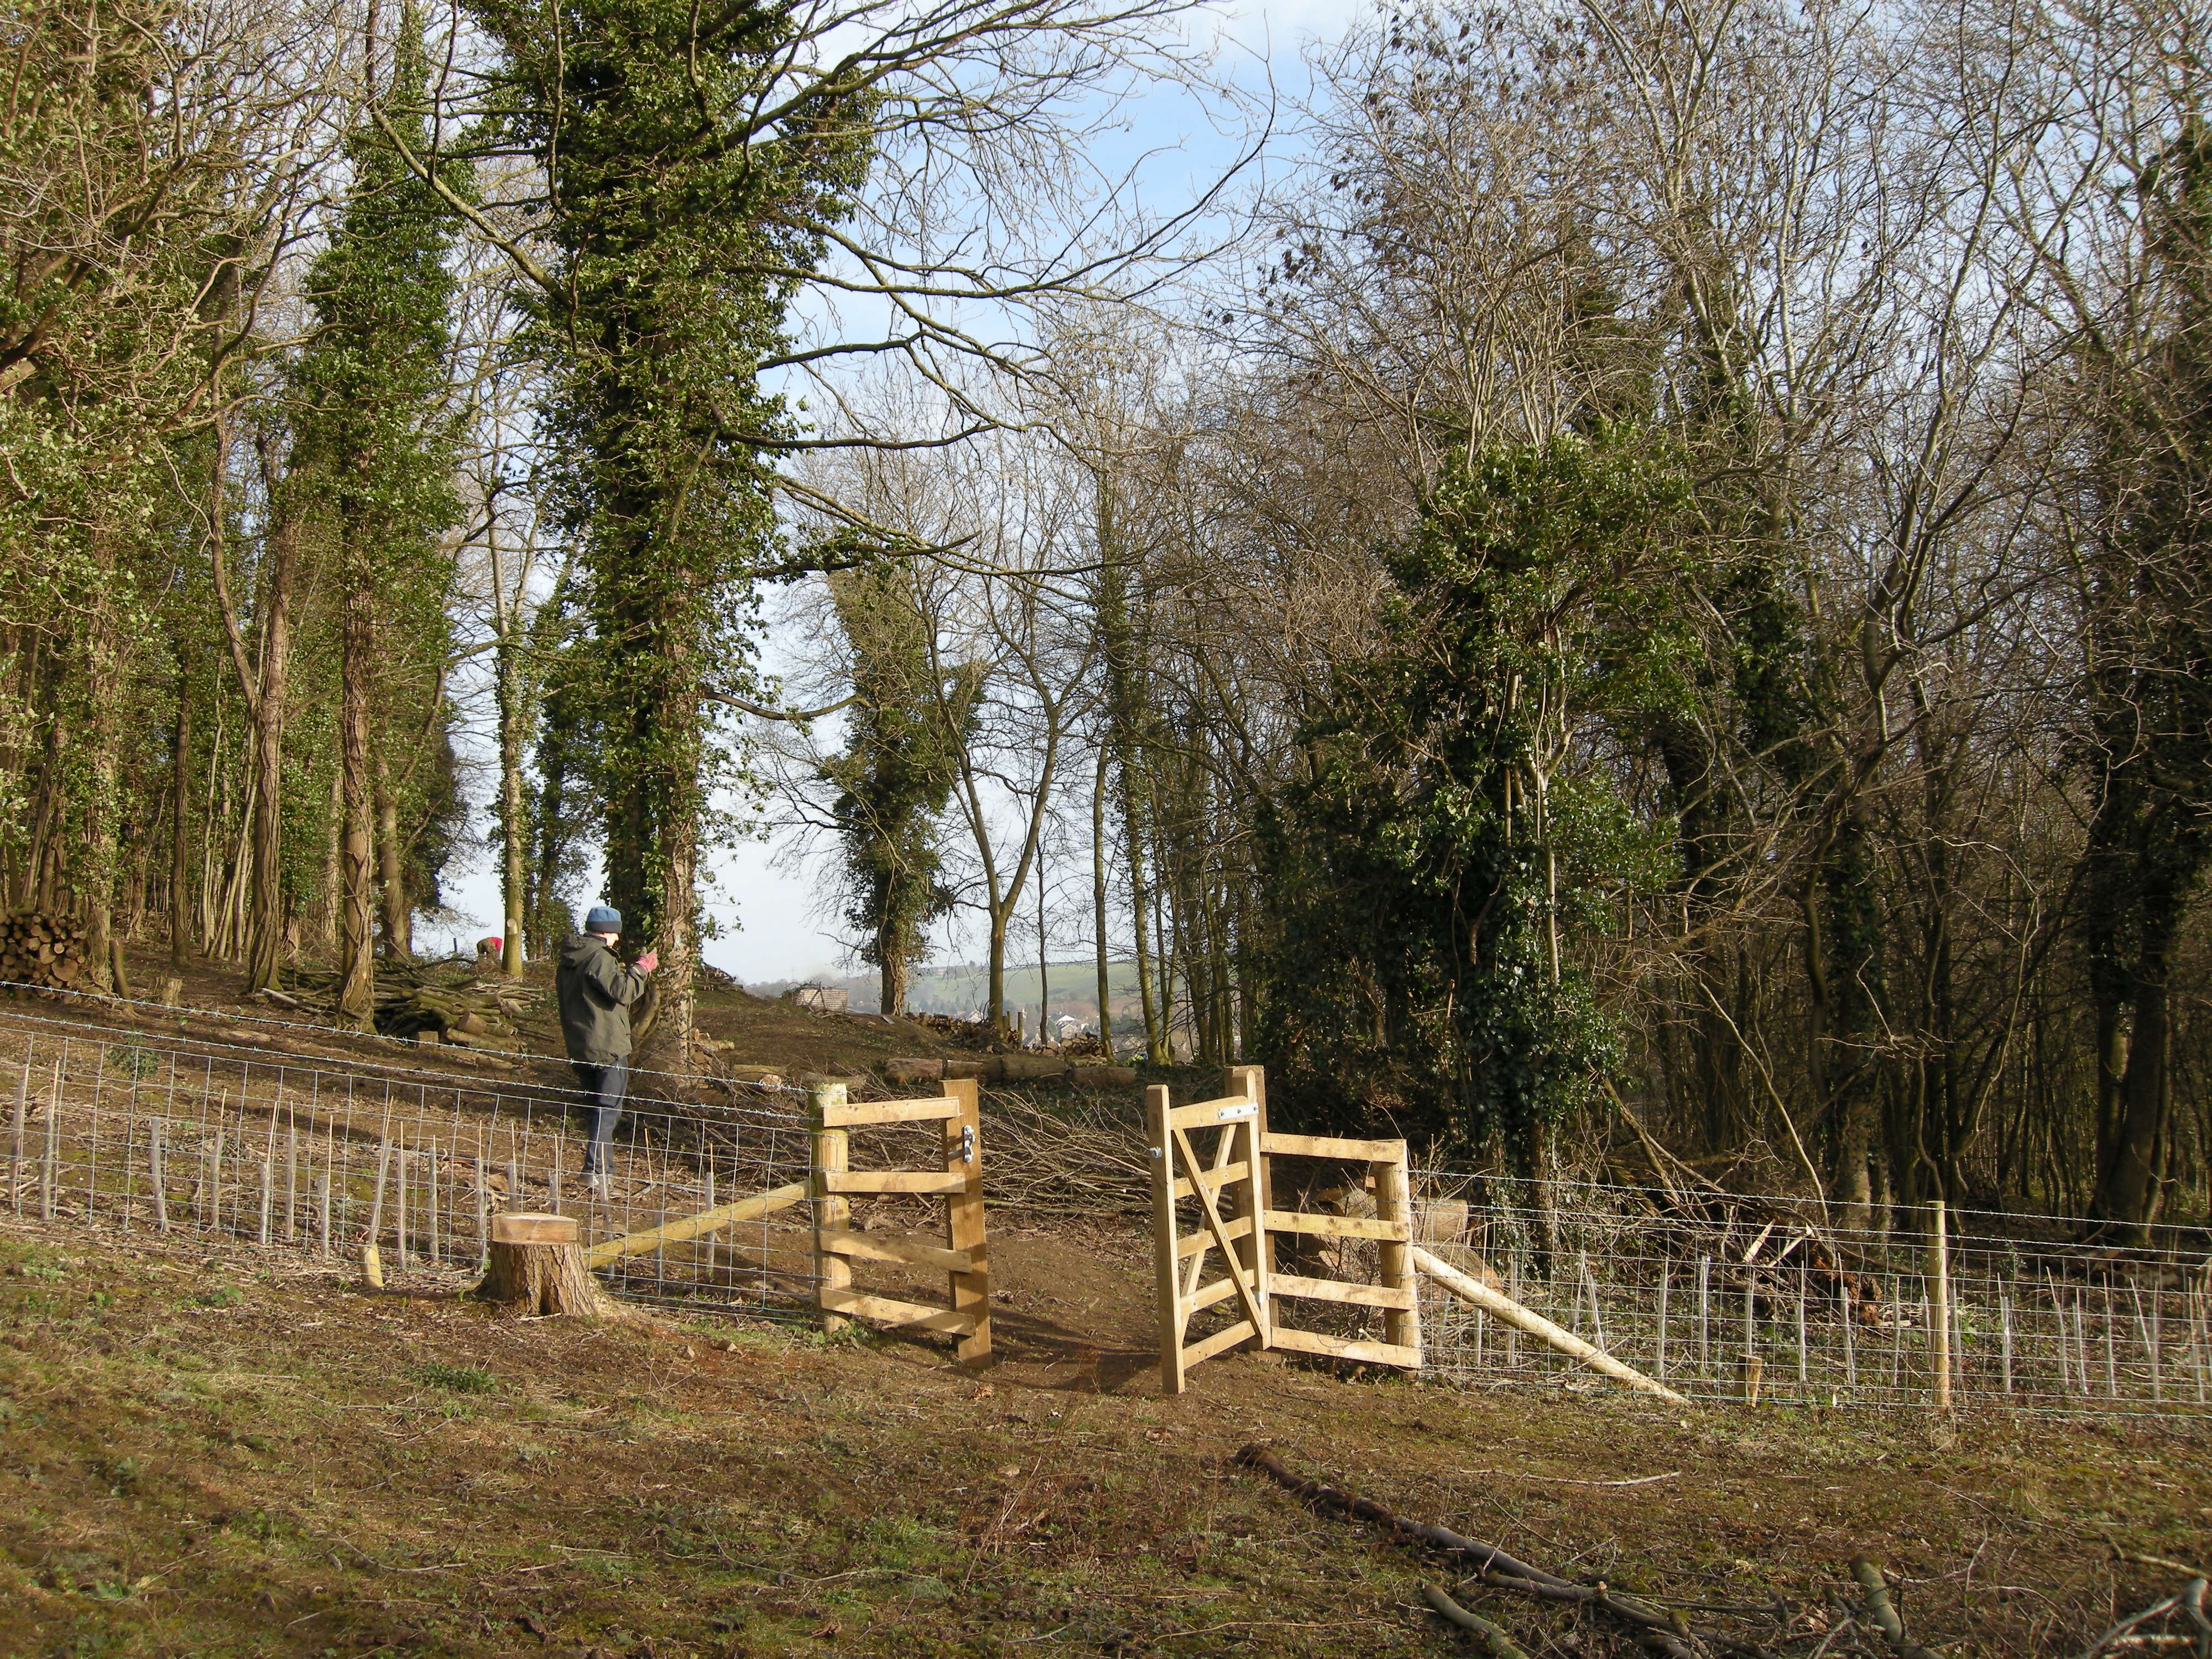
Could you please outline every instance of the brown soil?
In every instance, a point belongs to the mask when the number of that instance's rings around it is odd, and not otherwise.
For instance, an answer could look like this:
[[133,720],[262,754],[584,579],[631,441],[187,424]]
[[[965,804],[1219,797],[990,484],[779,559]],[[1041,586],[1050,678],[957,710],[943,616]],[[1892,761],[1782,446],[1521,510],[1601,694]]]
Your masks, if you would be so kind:
[[[457,1293],[369,1296],[346,1279],[230,1252],[196,1264],[14,1225],[0,1241],[0,1653],[52,1655],[1024,1653],[1036,1644],[1097,1653],[1444,1654],[1459,1642],[1419,1605],[1419,1584],[1450,1574],[1364,1527],[1319,1517],[1229,1461],[1242,1443],[1273,1440],[1297,1466],[1564,1571],[1718,1604],[1799,1599],[1818,1620],[1851,1554],[1867,1550],[1904,1580],[1899,1598],[1917,1638],[1944,1652],[1998,1655],[2075,1652],[2106,1619],[2176,1582],[2172,1571],[2115,1560],[2115,1550],[2202,1563],[2211,1460],[2204,1440],[2149,1426],[1664,1408],[1613,1394],[1480,1394],[1230,1358],[1201,1369],[1189,1395],[1161,1399],[1150,1368],[1146,1252],[1131,1232],[994,1228],[999,1364],[975,1376],[927,1346],[733,1322],[611,1327],[509,1319]],[[1491,1592],[1472,1599],[1540,1653],[1626,1652],[1611,1635]]]
[[[351,1032],[330,1024],[326,1017],[246,997],[236,965],[197,959],[179,969],[156,957],[133,964],[133,988],[142,1001],[132,1005],[82,996],[22,997],[21,1008],[42,1018],[182,1032],[301,1056],[366,1059],[483,1078],[516,1069],[554,1081],[566,1078],[566,1066],[557,1018],[550,997],[552,964],[530,964],[523,982],[544,995],[520,1018],[521,1054],[486,1054]],[[870,1014],[821,1014],[708,981],[700,987],[696,1028],[714,1046],[699,1056],[707,1071],[726,1066],[772,1069],[790,1079],[807,1074],[850,1075],[878,1068],[891,1055],[932,1056],[953,1052],[943,1039],[915,1020],[884,1020]],[[160,996],[161,980],[173,975],[183,981],[183,1006],[173,1012],[150,1005]]]

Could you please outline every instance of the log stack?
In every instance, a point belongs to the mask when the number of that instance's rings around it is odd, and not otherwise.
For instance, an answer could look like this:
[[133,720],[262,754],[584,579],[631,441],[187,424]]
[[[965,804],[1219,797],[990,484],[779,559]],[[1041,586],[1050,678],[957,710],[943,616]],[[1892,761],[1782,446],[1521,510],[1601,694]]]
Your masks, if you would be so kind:
[[14,984],[64,990],[80,988],[89,969],[87,924],[34,910],[21,910],[0,917],[0,980]]
[[523,1011],[520,1000],[497,989],[474,986],[425,986],[380,989],[374,1017],[377,1030],[387,1036],[408,1037],[434,1031],[439,1040],[460,1046],[513,1051],[520,1046],[514,1018]]

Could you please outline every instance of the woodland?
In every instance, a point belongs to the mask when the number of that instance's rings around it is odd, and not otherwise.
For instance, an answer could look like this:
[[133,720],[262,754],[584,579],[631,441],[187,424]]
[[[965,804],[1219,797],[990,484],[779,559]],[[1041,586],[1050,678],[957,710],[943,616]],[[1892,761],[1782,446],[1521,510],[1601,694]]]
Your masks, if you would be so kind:
[[[601,892],[663,963],[655,1063],[685,1069],[712,864],[763,822],[802,826],[834,855],[837,914],[893,1013],[948,922],[981,941],[997,1023],[1013,960],[1135,963],[1146,1063],[1264,1061],[1279,1122],[1412,1134],[1450,1158],[1573,1172],[1620,1120],[1705,1170],[1822,1196],[1843,1225],[1924,1200],[2087,1217],[2114,1232],[2205,1223],[2212,1201],[2212,947],[2202,896],[2212,843],[2212,15],[2180,0],[1649,0],[1376,5],[1326,41],[1256,65],[1183,0],[5,0],[0,149],[0,870],[7,907],[72,930],[93,991],[165,958],[234,963],[248,989],[310,991],[356,1024],[463,860],[489,858],[503,894],[506,972],[541,959]],[[1170,106],[1209,136],[1164,193],[1152,143]]]

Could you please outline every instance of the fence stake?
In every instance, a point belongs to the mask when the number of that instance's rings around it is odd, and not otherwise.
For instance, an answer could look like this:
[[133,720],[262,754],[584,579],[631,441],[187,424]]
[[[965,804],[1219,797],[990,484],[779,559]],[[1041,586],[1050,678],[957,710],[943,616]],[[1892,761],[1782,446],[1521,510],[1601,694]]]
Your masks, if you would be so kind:
[[477,1241],[479,1245],[479,1271],[489,1271],[488,1161],[480,1152],[475,1161],[475,1205]]
[[2014,1394],[2013,1358],[2014,1340],[2013,1310],[2009,1294],[2000,1287],[1999,1295],[2001,1322],[2001,1356],[2002,1390],[2008,1398]]
[[1710,1288],[1710,1258],[1702,1255],[1698,1258],[1697,1276],[1697,1339],[1698,1379],[1701,1383],[1709,1383],[1711,1380],[1709,1343]]
[[32,1067],[28,1049],[22,1066],[11,1120],[9,1187],[14,1213],[20,1217],[23,1211],[21,1176],[27,1127],[29,1081]]
[[377,1170],[366,1242],[374,1248],[380,1241],[388,1167],[391,1159],[392,1144],[388,1139],[380,1139]]
[[2150,1298],[2148,1344],[2150,1357],[2152,1398],[2154,1403],[2163,1402],[2162,1382],[2160,1308],[2161,1295],[2159,1283],[2154,1279]]
[[270,1224],[273,1192],[273,1160],[265,1154],[261,1163],[260,1198],[258,1242],[262,1248],[266,1249],[270,1240]]
[[1935,1403],[1939,1411],[1949,1411],[1952,1399],[1950,1298],[1948,1265],[1947,1219],[1943,1199],[1939,1196],[1930,1201],[1932,1229],[1930,1287],[1933,1301],[1931,1334],[1934,1342],[1931,1362],[1934,1371]]
[[102,1097],[107,1046],[104,1042],[95,1049],[95,1073],[91,1099],[87,1153],[88,1165],[88,1182],[86,1192],[86,1219],[88,1225],[95,1222],[100,1138],[100,1113]]
[[[1507,1260],[1508,1295],[1518,1301],[1520,1297],[1520,1261],[1518,1254],[1512,1249],[1509,1240]],[[1506,1364],[1509,1369],[1517,1369],[1519,1328],[1509,1325],[1506,1329],[1507,1356]]]
[[2081,1397],[2085,1400],[2091,1396],[2093,1387],[2091,1379],[2089,1353],[2087,1339],[2086,1304],[2086,1285],[2077,1287],[2073,1301],[2073,1316],[2072,1323],[2075,1345],[2076,1376]]
[[296,1115],[289,1117],[287,1139],[287,1176],[284,1237],[287,1243],[296,1243],[298,1235],[299,1171],[299,1141],[296,1123]]
[[315,1185],[319,1255],[326,1260],[331,1255],[331,1171],[327,1165],[315,1172]]
[[1856,1311],[1857,1304],[1855,1284],[1847,1280],[1839,1300],[1845,1364],[1845,1385],[1854,1391],[1856,1386],[1855,1343]]
[[2108,1273],[2105,1286],[2105,1310],[2102,1322],[2106,1366],[2108,1398],[2118,1398],[2115,1324],[2112,1276]]
[[1796,1309],[1796,1330],[1797,1347],[1797,1379],[1802,1395],[1808,1382],[1807,1310],[1806,1305],[1808,1268],[1801,1262]]
[[430,1261],[434,1268],[442,1267],[442,1218],[441,1210],[440,1144],[434,1140],[428,1143],[427,1182]]
[[59,1167],[59,1146],[58,1128],[61,1106],[60,1093],[58,1086],[55,1100],[50,1103],[46,1119],[40,1175],[40,1210],[42,1220],[52,1221],[54,1218]]
[[1756,1404],[1759,1376],[1764,1367],[1756,1349],[1757,1325],[1755,1302],[1757,1272],[1747,1268],[1744,1291],[1744,1337],[1743,1353],[1747,1396],[1752,1404]]
[[157,1230],[165,1235],[171,1231],[166,1197],[166,1121],[157,1117],[149,1122],[149,1174]]
[[1671,1277],[1671,1257],[1662,1257],[1659,1289],[1655,1364],[1655,1373],[1657,1379],[1663,1381],[1667,1374],[1668,1313]]

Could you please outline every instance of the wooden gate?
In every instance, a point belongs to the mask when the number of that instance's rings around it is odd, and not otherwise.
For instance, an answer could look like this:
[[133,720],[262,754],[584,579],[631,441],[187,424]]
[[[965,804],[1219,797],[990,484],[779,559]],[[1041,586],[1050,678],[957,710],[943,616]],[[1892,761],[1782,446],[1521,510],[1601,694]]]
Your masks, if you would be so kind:
[[[1224,1097],[1175,1107],[1164,1086],[1146,1091],[1153,1184],[1157,1276],[1164,1389],[1171,1395],[1183,1392],[1191,1367],[1245,1346],[1416,1369],[1423,1363],[1413,1260],[1410,1180],[1406,1142],[1273,1133],[1267,1128],[1264,1071],[1256,1066],[1228,1068]],[[1324,1159],[1366,1166],[1374,1188],[1375,1215],[1333,1214],[1274,1207],[1272,1161],[1278,1157]],[[1286,1274],[1275,1271],[1273,1238],[1285,1234],[1376,1242],[1378,1272],[1371,1283]],[[1345,1339],[1284,1322],[1280,1304],[1286,1298],[1381,1310],[1386,1315],[1383,1341]],[[1201,1310],[1234,1300],[1230,1323],[1195,1341],[1188,1340],[1192,1321]],[[1195,1208],[1196,1230],[1184,1231],[1182,1206]],[[1205,1277],[1210,1261],[1218,1257],[1219,1277]]]
[[[1146,1109],[1153,1180],[1157,1275],[1164,1385],[1169,1393],[1182,1393],[1188,1368],[1245,1344],[1268,1346],[1268,1287],[1263,1220],[1267,1206],[1261,1139],[1265,1131],[1264,1080],[1261,1067],[1231,1067],[1224,1097],[1174,1108],[1164,1085],[1146,1089]],[[1238,1304],[1231,1324],[1194,1343],[1186,1341],[1193,1316],[1232,1297]],[[1200,1229],[1182,1233],[1177,1205],[1195,1200]],[[1209,1256],[1219,1255],[1220,1277],[1205,1279]],[[1202,1156],[1194,1138],[1214,1137]]]
[[[959,1338],[956,1352],[961,1362],[980,1361],[990,1352],[989,1287],[982,1184],[982,1155],[978,1085],[973,1080],[945,1081],[940,1098],[850,1103],[842,1084],[811,1091],[813,1121],[812,1195],[817,1301],[826,1331],[841,1328],[850,1316],[898,1328],[949,1333]],[[945,1158],[940,1170],[855,1170],[850,1167],[849,1131],[883,1125],[941,1122]],[[852,1195],[931,1194],[944,1199],[945,1237],[860,1231],[850,1227]],[[940,1306],[864,1293],[853,1287],[853,1262],[874,1261],[945,1271],[948,1280],[947,1305]]]

